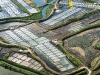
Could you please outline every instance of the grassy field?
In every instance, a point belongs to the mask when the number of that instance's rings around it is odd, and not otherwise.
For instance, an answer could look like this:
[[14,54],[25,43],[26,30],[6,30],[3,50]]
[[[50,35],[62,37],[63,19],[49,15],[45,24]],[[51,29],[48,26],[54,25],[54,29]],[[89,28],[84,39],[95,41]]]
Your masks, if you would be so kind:
[[0,66],[0,75],[24,75],[16,72],[11,71]]
[[70,52],[76,56],[84,60],[86,64],[86,65],[90,65],[91,61],[95,58],[99,56],[100,56],[100,51],[93,48],[93,44],[94,45],[100,42],[99,37],[100,39],[100,28],[96,29],[92,29],[88,31],[83,32],[73,37],[66,40],[65,41],[64,46],[65,44],[65,46],[69,51]]

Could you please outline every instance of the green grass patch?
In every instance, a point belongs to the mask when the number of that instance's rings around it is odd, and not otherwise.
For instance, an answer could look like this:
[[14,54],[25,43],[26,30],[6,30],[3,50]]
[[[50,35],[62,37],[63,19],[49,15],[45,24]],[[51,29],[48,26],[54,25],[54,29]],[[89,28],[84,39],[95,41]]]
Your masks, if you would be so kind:
[[96,57],[91,63],[91,67],[94,67],[100,59],[100,55],[99,57]]
[[42,18],[42,15],[40,11],[39,13],[35,13],[29,16],[21,18],[21,19],[26,20],[38,20]]
[[49,6],[46,11],[46,17],[50,16],[51,13],[53,8],[54,8],[54,6],[55,2]]
[[100,44],[98,44],[94,46],[94,48],[100,50]]

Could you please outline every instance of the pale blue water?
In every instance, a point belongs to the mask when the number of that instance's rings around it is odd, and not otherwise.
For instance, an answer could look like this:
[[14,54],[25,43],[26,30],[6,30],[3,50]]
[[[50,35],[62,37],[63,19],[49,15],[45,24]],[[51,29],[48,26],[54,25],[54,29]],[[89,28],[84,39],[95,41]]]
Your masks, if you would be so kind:
[[93,0],[91,1],[100,2],[100,0]]
[[46,11],[48,7],[56,1],[57,0],[53,0],[49,3],[48,4],[48,5],[43,8],[42,11],[42,15],[43,17],[41,18],[46,18]]
[[37,7],[41,6],[45,4],[45,0],[32,0],[36,5]]

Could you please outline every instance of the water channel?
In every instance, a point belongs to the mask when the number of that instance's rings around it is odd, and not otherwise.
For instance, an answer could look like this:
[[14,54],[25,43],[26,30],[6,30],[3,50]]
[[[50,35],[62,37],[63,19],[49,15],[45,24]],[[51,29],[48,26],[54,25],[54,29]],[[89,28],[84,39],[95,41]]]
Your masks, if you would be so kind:
[[48,7],[56,1],[57,0],[53,0],[47,4],[42,10],[42,15],[43,17],[41,18],[46,18],[46,11]]

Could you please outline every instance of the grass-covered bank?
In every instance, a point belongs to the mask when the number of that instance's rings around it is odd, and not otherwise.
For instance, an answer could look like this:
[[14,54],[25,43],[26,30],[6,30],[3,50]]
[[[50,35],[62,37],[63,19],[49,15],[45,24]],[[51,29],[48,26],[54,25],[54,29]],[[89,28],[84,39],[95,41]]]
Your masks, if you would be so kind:
[[83,69],[79,69],[81,70],[78,70],[74,72],[73,72],[70,74],[67,75],[87,75],[88,71],[87,73],[87,70]]
[[38,20],[42,18],[42,15],[40,11],[39,13],[35,13],[26,17],[20,18],[23,20]]
[[100,73],[100,60],[98,62],[97,61],[95,65],[92,69],[93,75],[99,75]]
[[60,40],[64,41],[64,40],[69,38],[82,32],[87,30],[95,28],[100,27],[100,23],[96,24],[90,26],[88,25],[80,30],[76,32],[74,32],[66,36],[65,36]]
[[0,66],[0,75],[25,75],[17,72],[12,71],[8,69],[3,68],[5,67]]
[[51,10],[55,10],[52,8],[54,8],[54,4],[56,3],[51,4],[47,9],[46,12],[46,17],[50,16],[51,12],[54,12]]
[[94,46],[95,49],[100,50],[100,44],[98,44]]
[[0,66],[2,66],[7,69],[17,72],[27,75],[36,75],[34,74],[43,75],[47,75],[43,73],[33,69],[20,65],[5,59],[0,59]]
[[99,59],[100,61],[100,56],[98,57],[97,57],[91,62],[91,66],[94,71],[96,69],[95,65],[96,66],[99,61],[100,63]]
[[76,57],[68,52],[68,50],[67,50],[61,45],[57,45],[58,48],[64,53],[71,63],[73,63],[75,67],[76,66],[78,68],[84,65],[83,63],[85,63],[83,61],[79,60],[80,59]]
[[[4,42],[5,43],[9,44],[9,42],[8,42],[1,37],[0,36],[0,41]],[[1,46],[1,45],[0,44],[0,46]]]

